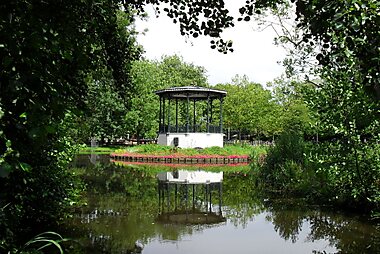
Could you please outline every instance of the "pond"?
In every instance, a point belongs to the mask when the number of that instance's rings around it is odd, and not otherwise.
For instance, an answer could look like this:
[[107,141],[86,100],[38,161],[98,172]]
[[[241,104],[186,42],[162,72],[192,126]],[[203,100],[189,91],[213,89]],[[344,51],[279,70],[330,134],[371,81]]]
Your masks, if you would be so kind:
[[76,239],[80,245],[73,245],[73,253],[166,253],[331,253],[380,253],[380,232],[368,217],[335,211],[327,207],[305,206],[300,200],[286,199],[273,200],[264,198],[256,192],[254,181],[248,166],[229,166],[202,168],[209,172],[214,172],[213,177],[220,178],[221,174],[223,179],[219,186],[216,181],[212,183],[183,184],[177,183],[169,187],[158,184],[157,174],[164,172],[172,177],[180,179],[185,172],[202,172],[197,168],[179,168],[156,165],[136,164],[117,165],[109,162],[105,157],[97,159],[106,163],[93,165],[84,163],[85,159],[91,156],[78,159],[80,168],[74,169],[80,173],[87,184],[87,205],[78,210],[67,223],[70,237]]

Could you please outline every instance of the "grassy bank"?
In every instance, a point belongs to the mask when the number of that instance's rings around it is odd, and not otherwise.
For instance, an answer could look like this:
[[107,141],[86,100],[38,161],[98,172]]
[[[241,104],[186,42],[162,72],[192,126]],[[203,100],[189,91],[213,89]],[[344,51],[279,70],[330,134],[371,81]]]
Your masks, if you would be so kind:
[[259,150],[265,153],[265,148],[261,147],[256,147],[245,145],[244,146],[238,145],[227,145],[223,148],[219,147],[213,147],[201,149],[188,148],[184,149],[178,148],[176,149],[172,147],[159,145],[155,144],[149,144],[145,145],[142,145],[120,149],[115,150],[116,153],[134,153],[138,154],[151,155],[162,156],[175,154],[179,156],[187,156],[208,155],[212,155],[227,156],[238,155],[242,156],[246,155],[248,156],[255,150]]
[[213,147],[201,149],[187,148],[186,149],[178,148],[176,149],[172,147],[155,144],[145,144],[141,145],[128,147],[94,147],[96,148],[86,147],[79,151],[79,154],[89,154],[93,153],[98,154],[104,154],[119,153],[117,154],[129,153],[149,155],[162,156],[175,154],[179,156],[188,156],[207,155],[230,156],[234,155],[241,156],[250,156],[253,152],[260,154],[266,153],[266,148],[261,146],[237,145],[227,145],[222,148],[220,147]]
[[79,154],[109,154],[114,152],[120,149],[120,147],[89,147],[87,146],[79,150]]

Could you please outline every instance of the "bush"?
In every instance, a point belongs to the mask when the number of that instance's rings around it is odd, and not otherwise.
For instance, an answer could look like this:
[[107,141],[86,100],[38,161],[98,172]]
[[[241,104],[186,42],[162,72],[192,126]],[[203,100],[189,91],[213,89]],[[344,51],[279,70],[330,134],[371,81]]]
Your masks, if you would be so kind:
[[253,170],[255,171],[259,171],[260,169],[264,164],[266,159],[267,153],[267,148],[262,146],[254,146],[252,150],[249,156],[250,156],[250,164]]
[[252,166],[258,181],[265,189],[290,194],[319,202],[327,203],[352,209],[359,209],[363,211],[377,213],[380,209],[380,145],[376,142],[372,140],[372,142],[357,140],[343,142],[338,140],[334,142],[330,141],[318,144],[305,142],[301,134],[294,132],[289,132],[281,135],[277,141],[275,146],[269,148],[265,161],[261,166],[258,162],[259,154],[254,152],[251,158],[254,158]]
[[295,188],[301,180],[302,173],[305,162],[304,158],[305,146],[302,135],[296,132],[290,132],[288,133],[283,133],[276,142],[276,145],[269,148],[265,161],[265,162],[261,168],[259,174],[264,183],[276,190],[285,191],[295,190]]
[[308,161],[314,167],[319,185],[319,194],[325,197],[325,200],[333,202],[347,207],[365,209],[379,210],[380,206],[380,186],[379,182],[380,176],[380,156],[379,152],[380,146],[375,142],[364,142],[359,145],[353,145],[349,143],[335,142],[329,142],[325,144],[314,145],[313,156],[309,156]]
[[79,198],[79,193],[82,189],[78,186],[79,182],[74,180],[73,175],[66,170],[56,167],[42,166],[44,167],[36,167],[31,169],[27,172],[20,170],[14,170],[6,179],[2,179],[2,194],[0,197],[1,204],[9,204],[0,209],[0,241],[4,247],[8,250],[23,243],[37,233],[57,228],[61,219],[66,216],[72,206]]

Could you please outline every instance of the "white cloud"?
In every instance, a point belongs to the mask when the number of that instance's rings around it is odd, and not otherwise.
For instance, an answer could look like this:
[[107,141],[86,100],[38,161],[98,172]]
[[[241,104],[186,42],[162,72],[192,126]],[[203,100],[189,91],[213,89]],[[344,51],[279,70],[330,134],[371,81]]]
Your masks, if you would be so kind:
[[[143,45],[146,52],[144,56],[149,59],[160,59],[162,55],[171,55],[176,54],[182,56],[186,62],[191,62],[197,65],[206,67],[209,83],[213,85],[217,83],[225,83],[231,81],[231,78],[237,74],[242,75],[247,75],[251,81],[264,84],[281,75],[284,69],[277,62],[283,59],[285,55],[285,51],[280,47],[273,45],[273,39],[276,33],[269,29],[259,32],[253,30],[253,23],[239,22],[233,28],[226,30],[223,34],[223,38],[232,40],[234,44],[234,53],[223,54],[210,48],[210,38],[206,37],[191,38],[190,40],[180,35],[179,26],[175,24],[163,13],[156,19],[152,8],[147,7],[150,17],[148,21],[137,21],[136,27],[138,31],[143,31],[146,27],[149,31],[144,35],[138,35],[138,42]],[[227,1],[229,9],[234,9],[235,13],[242,4],[236,1]]]

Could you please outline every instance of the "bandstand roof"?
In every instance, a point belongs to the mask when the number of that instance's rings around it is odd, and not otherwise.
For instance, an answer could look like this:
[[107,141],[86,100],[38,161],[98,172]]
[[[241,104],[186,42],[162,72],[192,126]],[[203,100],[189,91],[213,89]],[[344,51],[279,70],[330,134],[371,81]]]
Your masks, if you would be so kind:
[[190,97],[188,98],[197,99],[206,99],[207,97],[212,98],[216,98],[225,97],[227,93],[226,91],[208,88],[204,87],[188,86],[184,86],[180,87],[175,87],[159,90],[155,92],[155,93],[161,97],[173,98],[177,98],[184,99]]

